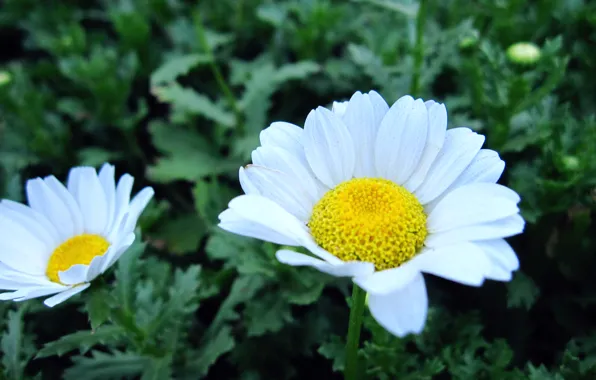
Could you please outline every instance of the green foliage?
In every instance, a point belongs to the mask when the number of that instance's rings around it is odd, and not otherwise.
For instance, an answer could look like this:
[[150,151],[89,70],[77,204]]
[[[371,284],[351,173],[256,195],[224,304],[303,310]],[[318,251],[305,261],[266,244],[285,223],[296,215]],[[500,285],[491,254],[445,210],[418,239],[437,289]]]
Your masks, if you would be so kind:
[[[139,220],[143,235],[109,272],[67,303],[48,310],[37,299],[22,304],[2,303],[2,378],[140,379],[260,379],[333,378],[343,369],[349,280],[334,279],[309,268],[295,268],[280,264],[274,256],[278,246],[225,233],[217,228],[218,215],[239,192],[238,168],[248,163],[262,129],[278,119],[302,125],[310,109],[348,98],[354,91],[378,90],[390,103],[405,93],[446,103],[450,126],[468,126],[488,136],[486,147],[497,150],[508,165],[501,182],[521,194],[521,211],[528,224],[523,235],[509,240],[520,257],[521,269],[507,285],[488,282],[480,289],[471,289],[428,278],[431,308],[425,331],[420,336],[395,339],[367,316],[362,343],[363,378],[388,379],[586,380],[596,378],[596,305],[594,212],[596,203],[596,60],[592,43],[596,36],[596,7],[588,1],[424,1],[353,0],[264,1],[99,0],[94,2],[5,0],[0,11],[0,36],[6,44],[0,55],[0,192],[3,198],[24,201],[23,183],[28,178],[53,174],[63,180],[70,166],[116,163],[118,173],[129,172],[136,176],[135,189],[151,184],[158,194]],[[507,58],[507,48],[524,40],[538,46],[541,55],[535,63],[520,65]]]

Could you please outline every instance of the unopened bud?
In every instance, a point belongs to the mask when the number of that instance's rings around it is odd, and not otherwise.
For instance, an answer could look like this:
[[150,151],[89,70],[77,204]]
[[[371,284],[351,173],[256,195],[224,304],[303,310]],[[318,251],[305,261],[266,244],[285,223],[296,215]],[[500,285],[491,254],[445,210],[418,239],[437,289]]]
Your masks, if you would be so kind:
[[534,64],[540,60],[541,54],[540,48],[536,45],[532,43],[528,42],[520,42],[512,45],[507,49],[506,53],[509,60],[514,63],[522,65],[530,65]]
[[12,81],[12,76],[9,72],[5,71],[0,71],[0,87],[2,87],[8,84]]

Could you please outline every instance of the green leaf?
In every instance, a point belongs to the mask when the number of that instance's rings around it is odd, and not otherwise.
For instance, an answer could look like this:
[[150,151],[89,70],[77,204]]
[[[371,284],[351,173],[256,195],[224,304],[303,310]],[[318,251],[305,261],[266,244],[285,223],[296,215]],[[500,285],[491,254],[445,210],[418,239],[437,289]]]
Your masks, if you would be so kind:
[[93,350],[91,358],[81,356],[73,358],[74,365],[67,369],[64,374],[64,380],[78,380],[82,379],[89,380],[109,379],[130,377],[134,377],[140,375],[150,363],[151,359],[132,353],[126,353],[115,351],[109,354]]
[[1,341],[2,352],[3,352],[2,362],[6,376],[13,379],[22,379],[24,370],[28,360],[22,356],[23,342],[23,318],[25,310],[25,307],[21,307],[15,311],[9,310],[7,317],[7,330],[5,334],[3,334]]
[[46,343],[42,349],[37,353],[36,358],[42,358],[56,355],[61,356],[67,353],[78,349],[80,354],[84,354],[96,345],[101,344],[113,344],[121,342],[125,332],[121,327],[112,325],[110,326],[102,326],[94,330],[90,330],[80,331],[64,336],[57,340],[52,342]]
[[116,271],[116,284],[115,291],[117,295],[118,305],[126,314],[130,314],[133,309],[133,305],[135,285],[139,275],[138,270],[138,261],[145,248],[146,244],[137,241],[120,257]]
[[106,162],[118,160],[122,158],[122,154],[120,152],[108,151],[101,148],[93,147],[82,149],[78,152],[78,158],[81,165],[97,167]]
[[152,235],[153,238],[165,240],[167,249],[174,254],[179,254],[192,253],[197,251],[199,243],[207,232],[206,227],[202,219],[197,214],[190,214],[164,220]]
[[179,180],[194,181],[199,180],[207,176],[233,172],[238,170],[242,163],[236,160],[226,161],[202,154],[196,151],[191,157],[179,155],[158,159],[156,164],[148,168],[147,174],[149,178],[156,182],[165,183]]
[[91,326],[92,330],[95,330],[106,321],[107,321],[110,315],[110,293],[102,285],[96,286],[94,284],[91,288],[86,298],[85,306]]
[[174,57],[169,57],[164,64],[151,74],[151,86],[154,87],[161,84],[175,81],[177,77],[188,74],[193,68],[201,64],[209,63],[211,61],[210,56],[203,54],[190,54]]
[[169,297],[167,302],[155,320],[153,320],[147,329],[147,334],[151,336],[158,333],[164,327],[183,323],[186,317],[194,313],[199,306],[199,303],[197,295],[200,284],[200,277],[201,267],[197,265],[192,265],[185,271],[177,269],[174,275],[174,281],[169,290]]
[[191,367],[193,372],[201,376],[207,375],[209,369],[220,357],[233,349],[235,345],[235,343],[230,326],[225,325],[214,334],[206,336],[201,344],[201,349],[195,354],[197,355]]
[[332,360],[333,364],[332,367],[335,372],[343,371],[345,364],[345,342],[342,341],[340,337],[336,336],[332,336],[329,341],[324,342],[319,348],[317,352],[326,358]]
[[170,104],[178,110],[187,114],[202,116],[219,124],[226,127],[233,127],[236,121],[233,113],[226,110],[220,105],[215,103],[205,96],[191,89],[183,87],[175,83],[167,85],[154,87],[152,90],[160,101]]
[[536,285],[533,280],[522,272],[518,271],[513,278],[507,285],[508,293],[508,299],[507,301],[508,307],[523,307],[527,310],[531,309],[540,294],[540,290]]
[[283,298],[278,297],[276,293],[267,293],[256,298],[246,304],[246,308],[244,314],[247,331],[248,336],[260,336],[270,332],[276,332],[282,329],[288,323],[293,321],[290,305]]
[[156,358],[151,359],[148,366],[144,370],[142,375],[141,380],[163,380],[172,379],[171,356]]

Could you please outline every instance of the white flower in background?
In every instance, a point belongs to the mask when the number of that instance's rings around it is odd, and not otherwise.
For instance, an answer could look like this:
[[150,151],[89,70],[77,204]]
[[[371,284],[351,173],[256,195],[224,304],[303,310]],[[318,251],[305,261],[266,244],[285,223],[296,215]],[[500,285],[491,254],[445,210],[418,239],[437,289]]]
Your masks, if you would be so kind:
[[105,164],[98,173],[92,167],[76,167],[70,170],[66,187],[53,176],[32,179],[27,182],[26,189],[29,206],[8,200],[0,201],[0,289],[14,290],[0,294],[0,300],[19,301],[56,294],[43,302],[51,307],[86,289],[95,278],[106,271],[127,249],[135,240],[134,230],[139,216],[153,196],[153,188],[146,187],[130,201],[130,197],[134,179],[128,173],[121,177],[116,187],[113,165]]
[[389,331],[398,336],[420,332],[424,327],[428,303],[423,273],[428,273],[471,286],[480,286],[485,279],[508,281],[519,263],[515,254],[503,238],[520,233],[525,226],[517,205],[521,198],[513,191],[495,183],[506,166],[495,151],[483,149],[484,137],[466,128],[447,129],[447,113],[443,104],[403,96],[390,108],[378,93],[372,91],[366,95],[357,91],[347,103],[334,103],[333,111],[320,107],[308,114],[304,129],[290,123],[276,122],[260,134],[261,146],[252,153],[253,164],[240,169],[240,183],[246,195],[237,196],[220,216],[220,227],[231,232],[279,244],[306,247],[315,257],[288,250],[279,250],[276,255],[281,262],[296,266],[310,266],[334,276],[348,276],[369,293],[369,308],[374,318]]

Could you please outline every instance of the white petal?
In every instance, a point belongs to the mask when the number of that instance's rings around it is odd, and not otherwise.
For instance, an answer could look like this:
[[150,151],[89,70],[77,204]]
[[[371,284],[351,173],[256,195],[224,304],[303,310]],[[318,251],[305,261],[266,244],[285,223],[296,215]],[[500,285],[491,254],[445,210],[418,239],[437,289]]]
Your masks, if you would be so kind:
[[239,235],[258,239],[282,245],[298,246],[299,244],[294,237],[289,237],[275,230],[261,224],[255,223],[240,216],[230,209],[227,209],[220,214],[219,217],[220,222],[218,226],[224,230]]
[[348,262],[342,262],[334,264],[297,252],[289,250],[279,250],[276,254],[277,259],[282,263],[294,266],[310,266],[322,272],[338,277],[350,277],[367,275],[374,272],[374,264],[366,262],[360,262],[356,261]]
[[481,248],[492,262],[493,264],[493,270],[488,274],[487,278],[499,281],[507,281],[511,280],[512,272],[519,269],[519,261],[516,254],[507,242],[502,239],[498,239],[494,240],[490,240],[479,242],[475,242],[474,244]]
[[50,282],[44,274],[32,275],[15,270],[8,266],[0,262],[0,289],[9,290],[14,290],[31,287],[37,287],[52,286],[53,283]]
[[22,288],[14,292],[0,293],[0,300],[5,300],[24,301],[30,299],[57,293],[62,291],[68,289],[68,287],[57,284],[51,283],[54,285]]
[[382,295],[369,293],[369,307],[371,314],[376,321],[387,330],[394,335],[401,337],[411,333],[416,334],[420,333],[424,328],[426,320],[428,308],[428,299],[424,279],[422,274],[418,273],[409,284],[391,293]]
[[431,166],[444,144],[447,126],[447,112],[444,105],[433,101],[426,101],[425,105],[428,111],[429,122],[428,135],[422,156],[418,165],[415,169],[412,175],[404,185],[405,188],[413,192],[422,184]]
[[130,247],[134,242],[136,237],[134,233],[129,233],[118,242],[111,246],[108,251],[105,255],[106,259],[103,264],[100,270],[100,273],[103,273],[115,263]]
[[98,177],[105,194],[107,206],[107,221],[105,229],[102,235],[107,235],[115,217],[116,197],[115,170],[114,166],[106,163],[102,167],[99,172]]
[[317,178],[327,186],[331,188],[342,182],[352,178],[354,171],[355,159],[353,141],[347,128],[337,115],[322,107],[318,107],[317,109],[310,112],[306,120],[303,138],[304,151],[308,162]]
[[[25,212],[17,211],[7,206],[5,200],[0,203],[0,214],[13,222],[18,224],[28,231],[40,241],[45,247],[43,252],[39,252],[40,254],[45,253],[50,254],[59,243],[57,240],[57,233],[53,227],[46,228],[46,225],[41,224],[37,218],[29,212]],[[29,211],[33,211],[31,209],[25,206]]]
[[351,98],[343,115],[343,120],[351,135],[354,144],[355,160],[354,177],[375,177],[374,152],[374,146],[378,127],[381,120],[375,120],[375,111],[368,95],[364,95],[357,91]]
[[434,233],[471,225],[490,222],[505,218],[509,216],[517,214],[519,210],[516,204],[519,202],[519,196],[512,190],[498,184],[482,183],[474,183],[456,189],[445,196],[436,206],[428,216],[427,221],[427,226],[429,233]]
[[94,168],[88,167],[77,167],[70,170],[77,179],[76,185],[77,187],[74,191],[75,198],[80,208],[83,215],[84,225],[84,230],[86,233],[97,234],[103,233],[108,223],[108,208],[106,196],[96,172]]
[[76,264],[71,266],[71,267],[64,271],[59,271],[58,274],[61,283],[67,285],[74,285],[83,283],[87,281],[88,273],[89,269],[89,265],[80,264]]
[[374,115],[375,123],[377,125],[377,129],[389,109],[389,106],[380,94],[373,90],[372,90],[367,94],[365,94],[369,99],[373,107],[373,111]]
[[371,294],[386,294],[402,288],[410,283],[420,272],[416,265],[411,260],[395,268],[375,272],[369,276],[359,277],[354,279],[355,283],[366,291]]
[[83,217],[81,211],[81,210],[72,195],[63,184],[59,181],[53,176],[49,176],[44,178],[44,182],[53,193],[58,196],[67,208],[69,212],[73,225],[73,234],[76,235],[83,233],[84,229]]
[[293,124],[285,122],[274,122],[260,133],[260,142],[263,147],[279,147],[297,156],[304,154],[303,152],[302,139],[304,130],[301,128]]
[[338,102],[334,101],[332,105],[332,111],[339,116],[342,117],[345,113],[349,102],[348,101]]
[[51,190],[41,178],[37,178],[27,181],[26,188],[27,196],[30,207],[42,214],[54,225],[59,234],[60,241],[64,241],[75,235],[75,225],[69,210],[60,197]]
[[487,149],[481,149],[467,168],[463,172],[449,187],[444,193],[425,206],[425,210],[429,212],[451,191],[468,184],[473,183],[496,183],[505,168],[505,163],[499,157],[497,152]]
[[24,215],[29,219],[37,221],[51,236],[53,246],[57,246],[61,241],[57,230],[47,218],[41,213],[35,210],[30,207],[13,201],[7,200],[2,200],[0,203],[4,209],[6,208]]
[[231,232],[246,236],[253,237],[279,244],[288,245],[300,245],[309,244],[312,240],[306,226],[280,206],[265,197],[254,195],[242,195],[233,199],[229,204],[230,212],[227,210],[220,214],[220,227]]
[[239,176],[242,187],[245,193],[263,196],[271,200],[279,205],[303,222],[307,222],[310,217],[312,209],[316,200],[304,189],[302,185],[305,181],[300,178],[296,178],[279,171],[259,166],[249,165],[245,168],[240,168]]
[[471,243],[461,243],[433,249],[429,248],[425,249],[419,254],[412,259],[416,266],[423,272],[435,275],[456,282],[471,286],[480,286],[492,269],[492,264],[482,249]]
[[135,230],[137,222],[141,214],[152,198],[154,194],[153,188],[149,187],[144,187],[139,193],[135,195],[131,201],[129,206],[126,220],[123,233],[127,235]]
[[378,176],[391,180],[398,184],[403,184],[412,175],[420,160],[425,147],[428,130],[428,112],[422,100],[415,100],[409,96],[403,96],[387,112],[380,125],[376,139],[375,162]]
[[435,199],[443,193],[469,165],[480,149],[485,140],[484,136],[477,134],[466,128],[455,128],[447,131],[445,141],[442,148],[428,172],[423,182],[415,192],[417,199],[424,205]]
[[94,257],[89,265],[85,282],[91,282],[101,274],[105,262],[109,259],[106,251],[106,254],[99,256]]
[[469,241],[475,241],[502,238],[513,236],[522,232],[524,228],[525,223],[522,217],[518,214],[490,222],[471,225],[442,232],[429,234],[426,239],[424,244],[429,247],[438,247],[451,244]]
[[[252,160],[254,165],[261,166],[280,171],[297,179],[301,182],[302,187],[306,190],[312,199],[318,200],[328,189],[314,175],[307,161],[303,151],[301,155],[297,156],[279,147],[260,147],[252,152]],[[245,190],[246,194],[250,192]]]
[[44,304],[49,307],[54,307],[54,306],[63,302],[69,298],[87,289],[91,284],[87,283],[69,289],[45,300],[44,299]]
[[129,209],[130,197],[132,189],[134,182],[134,178],[128,174],[124,174],[119,180],[116,189],[115,208],[115,212],[114,217],[111,223],[107,226],[106,230],[114,232],[117,228],[118,230],[122,224],[123,220]]
[[7,216],[0,214],[0,261],[15,270],[34,275],[40,275],[45,273],[47,258],[51,252],[43,242],[23,226],[7,218]]

